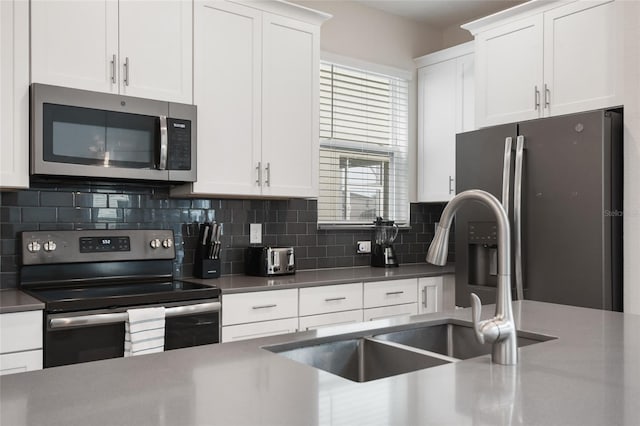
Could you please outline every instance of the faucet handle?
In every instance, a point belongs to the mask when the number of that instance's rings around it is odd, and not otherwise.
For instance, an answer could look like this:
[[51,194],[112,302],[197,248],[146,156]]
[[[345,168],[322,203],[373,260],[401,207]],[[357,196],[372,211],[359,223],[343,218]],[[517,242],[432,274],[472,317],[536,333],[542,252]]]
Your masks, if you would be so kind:
[[471,293],[470,298],[471,305],[472,309],[472,318],[473,326],[477,341],[484,345],[485,341],[484,335],[481,329],[480,319],[482,307],[480,298],[474,293]]

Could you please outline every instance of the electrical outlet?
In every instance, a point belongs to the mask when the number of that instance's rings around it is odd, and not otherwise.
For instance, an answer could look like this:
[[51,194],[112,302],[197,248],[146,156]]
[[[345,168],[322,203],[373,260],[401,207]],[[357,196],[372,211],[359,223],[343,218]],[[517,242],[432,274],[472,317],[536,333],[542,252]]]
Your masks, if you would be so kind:
[[371,253],[371,241],[358,241],[357,243],[356,252],[359,254],[364,254]]
[[259,223],[251,223],[250,226],[250,244],[261,244],[262,242],[262,225]]

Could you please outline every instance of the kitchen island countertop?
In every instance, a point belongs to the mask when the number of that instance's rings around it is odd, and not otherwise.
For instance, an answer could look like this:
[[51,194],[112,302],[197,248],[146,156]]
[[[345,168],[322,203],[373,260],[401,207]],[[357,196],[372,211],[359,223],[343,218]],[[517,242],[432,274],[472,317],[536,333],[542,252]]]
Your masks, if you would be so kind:
[[243,293],[247,292],[311,286],[342,284],[360,281],[364,282],[426,277],[431,276],[437,276],[454,273],[454,264],[450,263],[441,267],[424,263],[403,265],[393,268],[382,268],[366,266],[362,267],[338,268],[333,268],[299,271],[292,275],[284,275],[268,277],[241,275],[229,275],[214,279],[182,278],[183,281],[201,283],[219,287],[223,294]]
[[[497,425],[636,425],[640,423],[640,316],[529,301],[514,302],[514,314],[518,329],[558,338],[518,349],[520,360],[516,367],[492,364],[488,355],[364,383],[356,383],[267,351],[264,346],[309,339],[333,339],[405,328],[449,318],[468,321],[471,315],[469,308],[402,319],[391,319],[246,341],[181,349],[159,354],[107,360],[4,376],[0,383],[0,424],[7,425],[203,425],[313,425],[320,424],[371,425],[380,424],[403,425]],[[494,306],[483,306],[483,318],[493,316]]]

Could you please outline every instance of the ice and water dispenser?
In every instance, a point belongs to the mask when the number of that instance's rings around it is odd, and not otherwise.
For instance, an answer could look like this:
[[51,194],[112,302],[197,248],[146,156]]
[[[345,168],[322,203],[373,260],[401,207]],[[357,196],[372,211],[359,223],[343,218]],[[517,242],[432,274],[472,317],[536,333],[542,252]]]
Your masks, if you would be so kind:
[[496,287],[498,274],[497,224],[494,222],[469,222],[467,239],[468,243],[468,262],[469,284],[472,285]]

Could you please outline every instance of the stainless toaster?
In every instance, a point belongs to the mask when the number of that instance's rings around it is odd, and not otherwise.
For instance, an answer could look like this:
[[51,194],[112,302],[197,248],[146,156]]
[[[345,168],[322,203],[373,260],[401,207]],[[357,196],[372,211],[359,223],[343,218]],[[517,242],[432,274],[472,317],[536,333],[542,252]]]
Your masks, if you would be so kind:
[[294,247],[278,247],[256,246],[251,246],[247,248],[245,255],[245,272],[247,275],[266,276],[294,274],[296,269],[295,264]]

